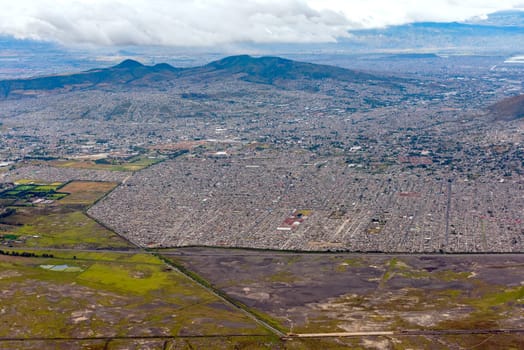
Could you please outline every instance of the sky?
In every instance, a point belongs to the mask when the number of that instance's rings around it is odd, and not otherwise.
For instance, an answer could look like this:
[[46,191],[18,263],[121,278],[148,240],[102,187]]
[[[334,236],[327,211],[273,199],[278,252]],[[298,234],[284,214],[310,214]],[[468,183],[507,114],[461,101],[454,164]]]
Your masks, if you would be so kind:
[[56,42],[68,46],[82,45],[98,47],[127,46],[208,47],[241,43],[269,44],[284,43],[329,43],[352,36],[350,31],[359,29],[380,28],[387,26],[426,21],[445,22],[462,21],[474,18],[482,18],[491,13],[503,10],[524,10],[524,0],[215,0],[0,0],[0,34],[17,38]]

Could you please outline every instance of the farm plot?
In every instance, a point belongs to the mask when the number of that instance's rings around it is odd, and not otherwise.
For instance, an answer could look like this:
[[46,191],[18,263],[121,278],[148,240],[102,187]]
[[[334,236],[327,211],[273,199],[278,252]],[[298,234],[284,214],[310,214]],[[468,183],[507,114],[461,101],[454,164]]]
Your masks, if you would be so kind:
[[69,195],[59,202],[61,205],[72,204],[90,205],[116,187],[117,183],[108,182],[86,181],[74,181],[67,184],[60,189],[60,192],[66,193]]
[[[65,197],[59,200],[38,202],[30,205],[14,205],[7,207],[10,214],[0,218],[0,227],[2,231],[2,240],[12,246],[21,246],[51,248],[103,249],[128,249],[133,246],[108,229],[87,216],[84,212],[90,205],[116,186],[116,183],[107,182],[74,181],[63,186],[57,183],[48,185],[22,184],[14,188],[21,187],[13,196],[24,196],[28,193],[40,192],[55,195],[59,194]],[[7,242],[6,237],[16,237]]]
[[92,161],[94,160],[61,160],[46,162],[53,167],[68,168],[98,170],[121,171],[126,172],[132,172],[139,171],[163,160],[160,158],[144,156],[137,156],[126,160],[105,160],[107,159]]
[[7,204],[16,205],[23,205],[43,203],[48,204],[63,198],[68,195],[59,191],[59,188],[64,184],[60,183],[43,184],[37,183],[21,183],[10,189],[0,193],[0,199],[7,200],[12,200]]

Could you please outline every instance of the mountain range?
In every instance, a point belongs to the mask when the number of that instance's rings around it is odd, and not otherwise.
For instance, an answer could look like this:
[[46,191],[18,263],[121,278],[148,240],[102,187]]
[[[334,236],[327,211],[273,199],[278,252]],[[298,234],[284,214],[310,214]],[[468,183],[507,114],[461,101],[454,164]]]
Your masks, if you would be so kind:
[[165,63],[147,66],[130,59],[124,61],[117,65],[108,68],[94,69],[78,73],[46,76],[27,79],[17,79],[0,81],[0,98],[32,95],[42,92],[59,92],[112,86],[143,87],[152,87],[156,84],[163,82],[174,83],[178,79],[190,78],[205,81],[213,81],[233,77],[248,82],[278,86],[290,81],[304,80],[311,81],[326,79],[349,82],[364,83],[371,81],[380,81],[386,84],[390,84],[392,79],[338,67],[301,62],[275,57],[261,57],[257,58],[245,55],[227,57],[218,61],[214,61],[204,66],[189,68],[177,68]]
[[336,47],[363,51],[422,52],[460,54],[510,54],[518,51],[524,41],[524,11],[506,11],[493,14],[487,18],[480,20],[473,20],[466,22],[420,22],[374,29],[357,30],[351,31],[352,36],[347,39],[341,39]]

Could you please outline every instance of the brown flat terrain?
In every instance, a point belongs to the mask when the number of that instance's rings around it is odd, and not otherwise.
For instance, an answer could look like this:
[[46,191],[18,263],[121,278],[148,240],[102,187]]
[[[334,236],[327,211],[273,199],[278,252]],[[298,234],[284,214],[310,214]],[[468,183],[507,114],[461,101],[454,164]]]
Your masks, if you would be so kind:
[[66,193],[70,194],[58,202],[60,204],[89,204],[94,202],[111,190],[117,186],[117,183],[107,182],[85,181],[73,181],[60,188],[60,192]]
[[[215,287],[246,304],[275,319],[292,333],[315,333],[366,332],[372,333],[389,331],[395,333],[409,331],[436,332],[463,331],[467,333],[481,330],[524,329],[524,291],[522,273],[524,255],[429,255],[425,256],[403,255],[327,254],[300,254],[211,249],[186,248],[163,253],[176,262],[196,272],[212,283]],[[517,335],[507,335],[507,339],[518,339]]]

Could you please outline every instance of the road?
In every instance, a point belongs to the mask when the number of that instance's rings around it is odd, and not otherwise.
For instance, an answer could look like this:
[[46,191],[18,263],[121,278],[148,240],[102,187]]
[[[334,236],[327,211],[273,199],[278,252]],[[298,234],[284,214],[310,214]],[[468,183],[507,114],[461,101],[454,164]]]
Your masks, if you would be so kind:
[[456,335],[490,334],[524,334],[524,329],[520,328],[521,329],[472,329],[470,330],[466,329],[462,330],[460,329],[438,330],[412,330],[390,331],[374,331],[352,332],[319,333],[288,334],[285,338],[318,338],[341,337],[352,337],[375,336],[433,336]]

